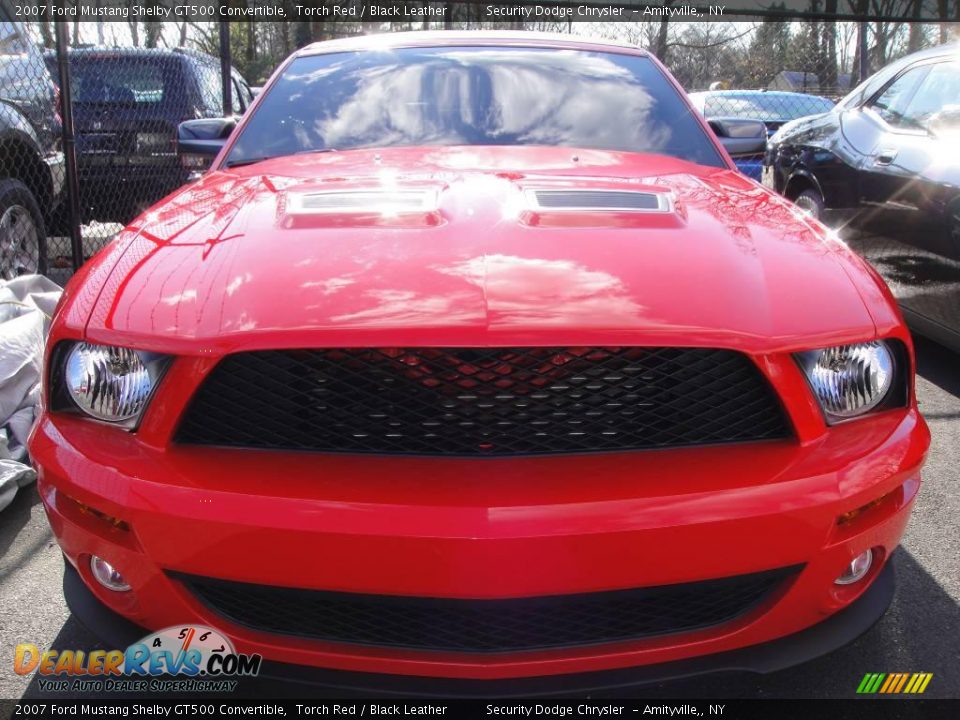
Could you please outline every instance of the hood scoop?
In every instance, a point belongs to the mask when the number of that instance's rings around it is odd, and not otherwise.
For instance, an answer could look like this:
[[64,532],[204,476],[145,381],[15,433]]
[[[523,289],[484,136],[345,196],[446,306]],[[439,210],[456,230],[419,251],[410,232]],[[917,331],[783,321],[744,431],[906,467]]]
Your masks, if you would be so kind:
[[603,190],[553,189],[535,189],[527,192],[533,210],[544,211],[566,211],[641,212],[667,213],[671,212],[670,195],[666,193],[643,191]]
[[290,228],[352,227],[433,227],[443,224],[439,208],[439,191],[435,188],[412,188],[408,189],[355,189],[288,192],[283,210],[283,225]]
[[532,188],[525,191],[527,209],[521,216],[521,223],[536,227],[612,227],[635,228],[678,228],[685,226],[685,214],[674,205],[672,194],[668,191],[640,190],[583,189],[560,188]]
[[392,214],[429,212],[437,210],[437,194],[435,190],[414,189],[410,190],[347,190],[293,193],[288,196],[286,214],[362,213]]

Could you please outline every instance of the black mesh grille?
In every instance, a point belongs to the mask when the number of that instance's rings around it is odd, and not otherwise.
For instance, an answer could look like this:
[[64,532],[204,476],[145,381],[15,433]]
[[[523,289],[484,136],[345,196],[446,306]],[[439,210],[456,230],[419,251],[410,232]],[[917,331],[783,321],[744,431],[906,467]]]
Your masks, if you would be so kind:
[[207,606],[230,621],[261,631],[345,643],[465,652],[501,652],[613,642],[692,630],[728,622],[754,607],[800,569],[796,567],[694,583],[583,594],[510,599],[474,600],[357,594],[285,588],[224,581],[192,576],[178,576]]
[[439,455],[497,455],[588,452],[751,441],[786,437],[789,433],[779,402],[754,364],[744,355],[724,349],[602,348],[366,349],[342,349],[250,352],[228,356],[214,370],[195,395],[176,436],[183,443],[364,453]]

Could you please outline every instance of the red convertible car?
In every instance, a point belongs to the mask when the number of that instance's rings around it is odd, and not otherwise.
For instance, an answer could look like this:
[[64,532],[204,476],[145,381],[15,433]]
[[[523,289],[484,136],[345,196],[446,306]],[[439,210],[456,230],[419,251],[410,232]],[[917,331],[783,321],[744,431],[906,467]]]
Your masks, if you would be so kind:
[[261,654],[265,671],[323,684],[407,692],[515,693],[618,685],[732,668],[766,673],[834,649],[862,633],[883,614],[894,590],[891,561],[918,490],[929,434],[915,402],[912,342],[886,286],[861,258],[791,204],[741,175],[664,67],[640,49],[531,34],[423,33],[349,39],[305,47],[280,67],[241,121],[193,120],[181,126],[181,153],[219,152],[209,171],[138,218],[72,280],[52,324],[43,411],[30,441],[46,512],[67,560],[64,585],[72,612],[113,644],[168,626],[193,624],[217,628],[242,652]]

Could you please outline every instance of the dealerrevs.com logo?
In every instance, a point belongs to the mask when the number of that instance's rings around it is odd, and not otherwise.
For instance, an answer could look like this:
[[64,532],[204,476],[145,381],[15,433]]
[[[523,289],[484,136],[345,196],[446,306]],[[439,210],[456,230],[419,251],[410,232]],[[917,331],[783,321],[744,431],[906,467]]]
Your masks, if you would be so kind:
[[37,671],[41,691],[108,692],[174,691],[179,692],[228,692],[236,689],[237,677],[253,677],[259,674],[262,656],[237,653],[230,640],[217,630],[203,626],[174,626],[149,635],[123,650],[97,650],[93,651],[49,649],[41,652],[35,644],[27,643],[16,645],[14,671],[22,675]]

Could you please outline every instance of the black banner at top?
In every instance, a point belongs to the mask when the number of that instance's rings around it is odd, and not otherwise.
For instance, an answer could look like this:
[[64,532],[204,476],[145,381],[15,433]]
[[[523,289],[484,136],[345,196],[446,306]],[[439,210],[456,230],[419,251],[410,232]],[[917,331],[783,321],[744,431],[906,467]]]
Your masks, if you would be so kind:
[[960,22],[960,0],[888,0],[882,3],[864,0],[664,0],[649,2],[634,0],[611,2],[600,0],[450,0],[444,1],[422,0],[8,0],[16,20],[90,21],[118,21],[251,20],[349,22],[429,21],[433,23],[462,18],[467,12],[471,21],[508,23],[543,21],[658,22],[664,19],[677,22],[694,21],[742,20],[749,18],[862,20],[900,22]]

